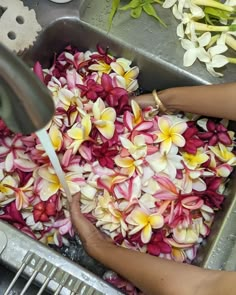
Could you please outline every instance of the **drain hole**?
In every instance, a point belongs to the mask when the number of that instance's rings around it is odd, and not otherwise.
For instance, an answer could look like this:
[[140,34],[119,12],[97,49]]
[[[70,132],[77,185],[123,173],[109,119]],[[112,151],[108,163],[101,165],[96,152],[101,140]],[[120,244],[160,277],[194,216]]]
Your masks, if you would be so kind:
[[15,40],[16,39],[16,35],[15,32],[11,31],[8,33],[8,38],[12,40]]
[[20,24],[24,24],[24,18],[21,16],[17,16],[16,19],[17,23]]
[[4,14],[7,9],[7,7],[4,7],[0,6],[0,18],[1,18],[3,14]]

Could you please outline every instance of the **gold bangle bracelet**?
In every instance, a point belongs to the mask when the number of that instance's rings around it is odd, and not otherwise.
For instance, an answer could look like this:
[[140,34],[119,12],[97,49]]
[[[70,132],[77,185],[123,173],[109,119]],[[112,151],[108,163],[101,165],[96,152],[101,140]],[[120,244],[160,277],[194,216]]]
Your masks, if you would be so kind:
[[165,106],[163,104],[159,98],[157,94],[157,91],[155,90],[153,90],[152,93],[153,96],[155,101],[157,110],[164,114],[168,111],[167,110]]

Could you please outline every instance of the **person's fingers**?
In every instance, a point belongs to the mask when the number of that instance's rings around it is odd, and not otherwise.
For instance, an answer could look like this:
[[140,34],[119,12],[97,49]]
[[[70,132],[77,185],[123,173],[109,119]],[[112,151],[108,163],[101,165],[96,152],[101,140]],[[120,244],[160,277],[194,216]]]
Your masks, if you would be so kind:
[[130,98],[131,100],[135,100],[140,106],[142,108],[143,108],[151,106],[155,107],[155,101],[153,97],[152,93],[148,93],[150,94],[144,94],[139,96],[135,96]]
[[79,193],[75,195],[74,194],[73,199],[70,204],[70,209],[72,222],[74,226],[76,231],[81,239],[82,242],[86,242],[86,240],[94,234],[97,230],[95,226],[81,213],[80,206],[80,193]]

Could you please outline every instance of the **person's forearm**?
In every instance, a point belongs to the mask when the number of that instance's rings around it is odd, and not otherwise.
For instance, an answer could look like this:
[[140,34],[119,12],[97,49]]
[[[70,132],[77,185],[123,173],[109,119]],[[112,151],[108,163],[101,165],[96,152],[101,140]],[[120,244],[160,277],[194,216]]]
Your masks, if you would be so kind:
[[147,295],[155,294],[164,295],[194,295],[198,294],[205,295],[210,295],[214,293],[208,291],[208,285],[211,286],[211,281],[216,281],[218,274],[218,272],[203,270],[197,267],[166,260],[131,250],[112,245],[108,245],[97,249],[93,254],[93,257],[131,282],[142,290]]
[[[203,115],[236,120],[236,83],[228,83],[230,84],[211,85],[205,86],[201,86],[181,87],[171,88],[158,92],[158,96],[166,108],[170,111],[182,111],[194,113]],[[155,102],[151,94],[147,94],[136,98],[136,101],[144,107],[148,105],[155,105]]]

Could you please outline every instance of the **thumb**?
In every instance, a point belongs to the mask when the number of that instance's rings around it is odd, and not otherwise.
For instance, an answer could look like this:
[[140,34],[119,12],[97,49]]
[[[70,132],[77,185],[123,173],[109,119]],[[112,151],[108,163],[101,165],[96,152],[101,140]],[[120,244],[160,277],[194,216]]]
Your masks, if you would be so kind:
[[81,197],[80,193],[78,193],[74,195],[71,202],[70,203],[70,210],[72,223],[82,242],[85,242],[88,236],[92,236],[90,235],[97,231],[96,227],[81,213],[80,204],[80,197]]

